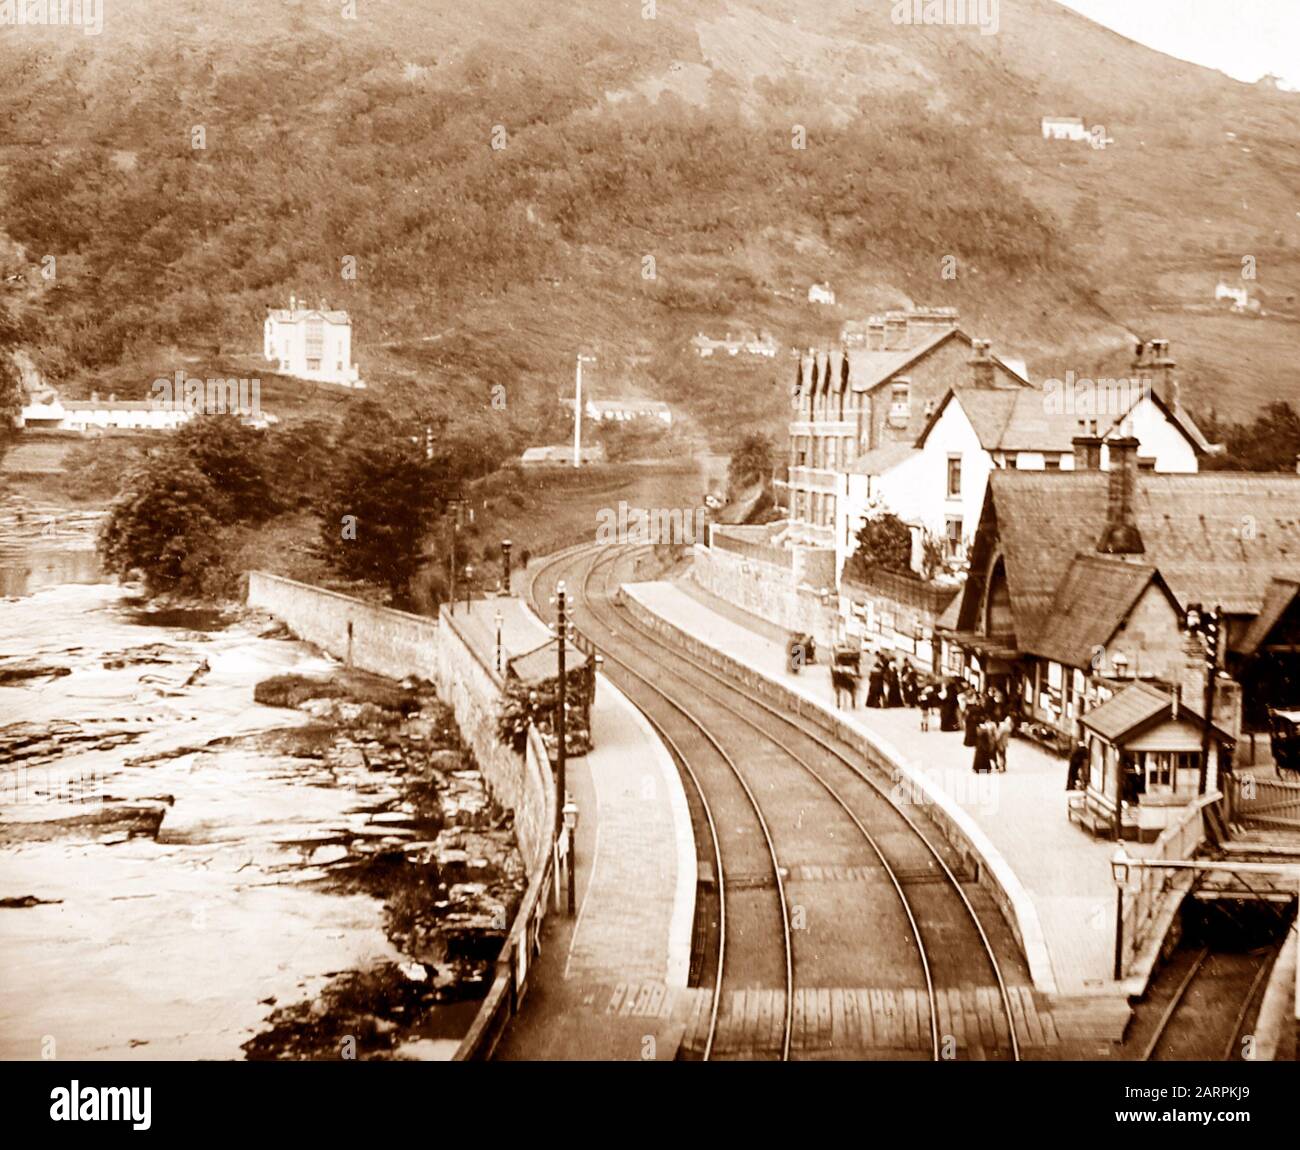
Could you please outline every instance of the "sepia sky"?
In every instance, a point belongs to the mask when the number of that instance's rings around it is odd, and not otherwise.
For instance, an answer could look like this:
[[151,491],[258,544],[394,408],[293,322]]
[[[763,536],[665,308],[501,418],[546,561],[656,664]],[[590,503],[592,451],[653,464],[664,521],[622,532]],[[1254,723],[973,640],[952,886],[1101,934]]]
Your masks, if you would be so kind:
[[1269,72],[1282,78],[1292,89],[1300,89],[1300,0],[1057,0],[1064,5],[1132,39],[1167,54],[1222,71],[1240,80],[1252,82]]

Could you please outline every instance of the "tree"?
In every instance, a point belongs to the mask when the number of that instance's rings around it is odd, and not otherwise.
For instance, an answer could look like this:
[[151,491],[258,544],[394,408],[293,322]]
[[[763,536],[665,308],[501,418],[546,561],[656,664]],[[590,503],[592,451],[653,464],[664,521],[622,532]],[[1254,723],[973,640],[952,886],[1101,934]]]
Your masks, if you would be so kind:
[[212,485],[200,470],[183,455],[166,453],[149,460],[128,477],[123,494],[113,503],[101,529],[98,545],[105,570],[126,579],[139,573],[150,593],[199,594],[213,591],[220,581],[219,525],[211,510],[218,501]]
[[1219,469],[1257,471],[1293,471],[1300,452],[1300,417],[1288,401],[1273,401],[1250,423],[1237,424],[1212,418],[1209,422],[1211,438],[1220,438],[1224,445],[1224,453],[1207,461],[1207,467]]
[[356,406],[355,418],[340,430],[334,442],[335,463],[326,477],[316,507],[319,517],[323,558],[342,575],[387,587],[395,599],[406,595],[422,562],[424,541],[429,527],[445,505],[454,481],[452,463],[435,444],[432,460],[421,428],[404,428],[375,403],[368,401]]
[[9,440],[13,437],[16,420],[22,409],[22,385],[21,374],[13,357],[20,338],[20,327],[5,307],[0,306],[0,460],[4,455]]
[[857,535],[857,549],[854,558],[860,569],[868,573],[876,569],[905,574],[911,571],[912,538],[910,528],[893,513],[882,513],[866,519]]
[[214,493],[213,516],[222,523],[265,521],[277,510],[265,464],[265,440],[262,432],[243,425],[235,415],[205,415],[190,421],[177,432],[174,445],[175,451],[185,456],[209,481]]
[[759,481],[767,482],[775,466],[776,450],[771,438],[765,434],[754,432],[742,436],[733,447],[728,472],[728,485],[733,497],[743,489]]

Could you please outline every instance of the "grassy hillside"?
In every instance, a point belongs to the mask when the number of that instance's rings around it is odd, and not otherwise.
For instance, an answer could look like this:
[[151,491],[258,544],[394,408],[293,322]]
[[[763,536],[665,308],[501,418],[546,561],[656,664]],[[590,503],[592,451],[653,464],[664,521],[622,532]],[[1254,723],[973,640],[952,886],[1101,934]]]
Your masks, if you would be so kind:
[[[1300,97],[1253,88],[1146,50],[1046,0],[1003,0],[999,33],[891,25],[888,0],[679,0],[644,20],[640,3],[522,5],[512,0],[358,0],[354,22],[331,0],[249,6],[232,0],[116,0],[98,37],[64,29],[25,29],[0,41],[0,142],[8,299],[22,312],[26,342],[43,371],[70,390],[143,394],[158,374],[261,374],[261,314],[294,293],[353,313],[355,358],[367,379],[402,403],[416,390],[510,446],[540,434],[580,346],[600,359],[587,378],[596,389],[650,393],[681,403],[716,442],[748,423],[781,420],[789,360],[702,366],[684,347],[695,331],[768,327],[788,346],[832,339],[843,320],[911,301],[959,306],[969,330],[1027,358],[1035,376],[1124,370],[1132,335],[1172,339],[1191,401],[1241,416],[1268,399],[1300,393],[1300,224],[1293,195],[1300,178]],[[1215,282],[1239,274],[1243,256],[1255,258],[1267,316],[1231,317],[1211,306]],[[1039,138],[1041,114],[1079,114],[1116,141],[1104,151]],[[807,304],[807,284],[828,279],[839,294],[835,309]],[[506,385],[506,409],[491,407],[492,385]],[[957,279],[942,278],[947,256],[956,257]]]

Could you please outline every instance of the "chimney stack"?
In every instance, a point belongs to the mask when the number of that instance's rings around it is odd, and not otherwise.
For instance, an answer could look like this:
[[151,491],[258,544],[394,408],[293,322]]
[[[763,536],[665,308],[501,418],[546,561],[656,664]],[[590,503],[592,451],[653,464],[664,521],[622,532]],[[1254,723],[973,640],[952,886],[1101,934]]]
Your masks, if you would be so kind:
[[1074,467],[1076,471],[1101,470],[1101,457],[1102,439],[1096,434],[1091,421],[1080,419],[1079,432],[1072,441],[1073,447]]
[[883,351],[885,344],[885,320],[879,316],[871,316],[868,321],[867,328],[867,349],[873,351]]
[[1138,439],[1128,436],[1109,440],[1110,460],[1106,527],[1096,549],[1105,554],[1128,555],[1143,554],[1145,549],[1137,524],[1134,506],[1136,494]]
[[1149,345],[1149,357],[1135,365],[1135,373],[1145,386],[1147,376],[1150,378],[1152,390],[1167,406],[1174,407],[1180,403],[1179,389],[1173,375],[1176,364],[1169,351],[1169,341],[1165,339],[1152,340]]
[[290,307],[291,319],[297,308],[297,300],[295,294],[291,293],[290,302]]
[[906,350],[908,346],[908,318],[905,312],[898,311],[890,311],[884,318],[883,324],[884,338],[883,350],[891,351]]
[[974,387],[982,389],[991,389],[995,386],[994,381],[994,361],[991,354],[991,345],[989,340],[972,340],[972,357],[969,362],[972,369],[972,381]]

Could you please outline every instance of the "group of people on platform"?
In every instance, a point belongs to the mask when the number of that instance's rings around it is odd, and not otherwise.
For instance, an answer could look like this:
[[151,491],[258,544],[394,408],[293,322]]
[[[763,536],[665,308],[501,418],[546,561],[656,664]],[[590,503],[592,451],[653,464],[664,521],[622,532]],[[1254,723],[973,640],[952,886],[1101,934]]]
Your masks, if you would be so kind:
[[867,677],[866,706],[871,707],[917,707],[920,711],[921,730],[929,731],[932,714],[937,713],[940,731],[964,731],[964,744],[974,748],[973,770],[980,773],[1006,770],[1007,750],[1016,722],[1013,708],[997,688],[982,692],[954,677],[938,678],[922,675],[906,659],[894,658],[878,653]]

